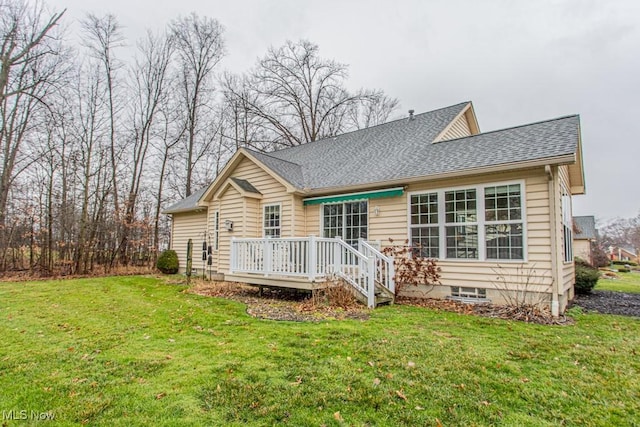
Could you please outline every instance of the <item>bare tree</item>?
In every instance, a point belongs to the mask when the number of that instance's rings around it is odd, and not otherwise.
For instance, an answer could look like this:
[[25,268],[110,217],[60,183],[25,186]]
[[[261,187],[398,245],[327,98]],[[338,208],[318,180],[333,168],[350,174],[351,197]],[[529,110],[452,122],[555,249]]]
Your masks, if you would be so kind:
[[385,104],[380,110],[380,119],[385,118],[397,106],[397,101],[384,96],[382,92],[361,90],[351,94],[344,85],[348,76],[347,66],[333,60],[320,58],[318,46],[305,40],[294,43],[290,41],[280,48],[270,48],[266,56],[259,60],[256,66],[248,75],[241,85],[226,85],[226,90],[235,97],[234,103],[248,109],[249,112],[263,120],[262,126],[271,130],[273,143],[282,146],[294,146],[337,134],[354,127],[353,118],[359,115],[358,108],[368,108],[373,112],[369,114],[368,123],[373,123],[375,106]]
[[85,46],[89,49],[93,57],[102,64],[104,76],[106,83],[107,106],[109,113],[109,143],[111,174],[111,190],[113,194],[114,214],[116,223],[120,223],[120,206],[118,181],[119,169],[119,160],[121,149],[118,145],[116,134],[118,125],[117,118],[119,107],[116,98],[116,78],[117,72],[122,66],[115,56],[114,50],[123,46],[124,39],[121,30],[122,29],[115,16],[110,14],[100,17],[89,13],[81,23],[87,37],[84,42]]
[[141,58],[137,60],[131,71],[131,77],[132,83],[131,92],[134,96],[131,110],[132,126],[132,142],[129,147],[131,160],[128,165],[130,177],[125,208],[124,226],[120,244],[120,260],[127,265],[129,259],[127,251],[130,234],[136,219],[136,205],[148,158],[148,151],[153,134],[156,115],[162,104],[167,102],[167,89],[168,71],[173,50],[172,39],[164,35],[156,36],[149,32],[145,39],[139,43],[139,50]]
[[206,143],[208,135],[203,131],[209,123],[205,116],[210,111],[213,100],[213,70],[223,57],[225,53],[223,35],[223,28],[215,19],[199,16],[193,13],[173,21],[170,26],[179,60],[179,86],[185,114],[182,120],[185,131],[186,172],[185,185],[185,196],[189,196],[192,192],[192,179],[194,170],[208,148]]
[[4,257],[4,251],[7,246],[6,219],[8,203],[12,185],[19,174],[24,171],[33,159],[23,156],[25,140],[36,126],[35,118],[39,111],[46,107],[46,96],[55,89],[55,85],[60,76],[63,49],[55,29],[65,11],[52,13],[47,15],[41,3],[30,5],[20,0],[0,0],[0,178],[0,256]]

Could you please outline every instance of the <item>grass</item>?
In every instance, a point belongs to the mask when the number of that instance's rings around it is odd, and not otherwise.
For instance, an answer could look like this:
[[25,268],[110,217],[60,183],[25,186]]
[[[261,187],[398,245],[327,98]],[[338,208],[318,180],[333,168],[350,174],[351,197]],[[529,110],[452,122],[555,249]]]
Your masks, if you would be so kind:
[[640,323],[638,319],[574,312],[575,326],[543,326],[454,314],[398,305],[374,310],[367,321],[328,321],[315,324],[261,320],[249,317],[241,303],[184,293],[184,286],[169,285],[156,278],[137,276],[26,283],[1,283],[0,288],[0,405],[6,425],[26,425],[36,420],[11,421],[10,410],[15,415],[48,412],[56,418],[50,425],[286,425],[468,425],[551,426],[562,425],[637,425],[640,411]]
[[622,292],[633,293],[640,293],[640,272],[633,271],[628,273],[616,273],[619,278],[615,279],[607,279],[601,278],[596,285],[595,290],[605,290]]

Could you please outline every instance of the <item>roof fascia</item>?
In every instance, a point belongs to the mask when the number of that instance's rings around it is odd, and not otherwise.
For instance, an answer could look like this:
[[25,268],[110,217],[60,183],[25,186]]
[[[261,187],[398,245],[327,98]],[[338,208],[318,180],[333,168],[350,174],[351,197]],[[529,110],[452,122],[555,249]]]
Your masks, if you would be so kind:
[[586,193],[586,187],[584,171],[583,157],[582,146],[581,127],[578,121],[578,140],[576,154],[576,162],[568,166],[570,170],[573,169],[573,170],[577,169],[577,173],[581,180],[577,183],[571,182],[570,185],[570,190],[573,195],[582,195]]

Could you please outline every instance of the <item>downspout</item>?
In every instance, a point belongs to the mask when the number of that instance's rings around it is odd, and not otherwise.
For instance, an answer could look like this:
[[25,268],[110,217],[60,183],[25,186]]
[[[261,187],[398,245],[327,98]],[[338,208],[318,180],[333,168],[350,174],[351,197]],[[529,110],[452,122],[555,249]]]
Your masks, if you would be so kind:
[[550,208],[550,222],[551,244],[551,268],[552,282],[551,305],[551,310],[552,316],[556,317],[559,316],[559,301],[558,297],[559,293],[558,289],[560,284],[558,262],[558,249],[557,216],[556,185],[555,177],[552,169],[550,165],[546,165],[545,170],[548,180],[548,188]]

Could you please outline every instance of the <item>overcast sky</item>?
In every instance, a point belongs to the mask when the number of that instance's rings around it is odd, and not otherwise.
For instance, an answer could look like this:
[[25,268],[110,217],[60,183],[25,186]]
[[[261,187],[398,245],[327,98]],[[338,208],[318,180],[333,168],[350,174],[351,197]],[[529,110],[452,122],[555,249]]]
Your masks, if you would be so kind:
[[400,100],[402,115],[410,108],[419,113],[469,100],[473,102],[482,132],[578,113],[581,119],[587,195],[574,197],[574,215],[594,215],[600,220],[636,216],[640,211],[638,186],[640,146],[637,129],[640,115],[640,0],[566,0],[562,1],[514,0],[319,1],[285,0],[259,1],[223,0],[48,0],[46,4],[57,10],[66,8],[70,36],[77,34],[77,20],[87,12],[115,14],[125,29],[125,34],[132,46],[146,29],[161,30],[172,18],[192,12],[215,18],[224,25],[228,53],[221,67],[234,72],[246,71],[271,46],[280,46],[287,40],[309,39],[319,45],[321,55],[350,65],[349,86],[381,89]]

